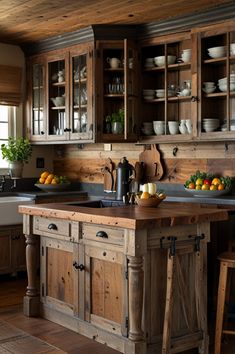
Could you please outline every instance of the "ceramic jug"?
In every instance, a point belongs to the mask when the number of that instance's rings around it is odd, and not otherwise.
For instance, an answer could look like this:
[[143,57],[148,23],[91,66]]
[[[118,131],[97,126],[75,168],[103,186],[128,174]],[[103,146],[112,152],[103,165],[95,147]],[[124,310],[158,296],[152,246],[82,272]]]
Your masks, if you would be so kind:
[[114,58],[110,58],[108,56],[107,61],[109,64],[111,68],[116,69],[119,67],[121,62],[120,59],[113,57]]

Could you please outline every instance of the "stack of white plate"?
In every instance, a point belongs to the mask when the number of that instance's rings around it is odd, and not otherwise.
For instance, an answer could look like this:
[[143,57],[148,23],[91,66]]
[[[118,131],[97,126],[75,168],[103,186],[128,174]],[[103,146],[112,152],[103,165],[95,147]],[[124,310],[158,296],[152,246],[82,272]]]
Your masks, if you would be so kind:
[[219,119],[213,118],[207,118],[202,120],[203,125],[203,129],[207,132],[211,132],[217,130],[220,124],[219,121]]
[[[223,78],[219,80],[218,81],[218,86],[220,90],[220,91],[225,92],[227,91],[227,77]],[[235,91],[235,74],[230,74],[230,91]]]
[[155,98],[155,90],[153,89],[143,89],[143,96],[145,100],[150,100]]
[[[165,97],[165,90],[163,89],[157,89],[156,92],[156,96],[157,98],[161,98]],[[175,91],[171,89],[168,89],[168,97],[171,97],[175,95]]]

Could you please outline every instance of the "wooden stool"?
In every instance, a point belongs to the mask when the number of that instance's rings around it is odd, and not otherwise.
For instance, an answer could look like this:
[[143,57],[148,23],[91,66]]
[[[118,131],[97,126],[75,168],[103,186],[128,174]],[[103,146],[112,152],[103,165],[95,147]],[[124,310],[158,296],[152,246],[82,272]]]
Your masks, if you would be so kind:
[[[202,281],[206,266],[203,261],[206,250],[206,245],[201,245],[202,251],[196,251],[193,244],[175,250],[175,254],[172,255],[172,250],[168,249],[167,258],[167,274],[166,297],[163,331],[162,346],[162,354],[179,353],[196,347],[200,353],[207,354],[208,350],[207,315],[207,309],[205,296],[206,282]],[[173,315],[173,306],[175,298],[176,284],[180,299],[183,310],[183,315],[187,324],[188,334],[179,333],[174,338],[172,337]],[[185,280],[182,274],[184,270],[180,264],[181,257],[192,257],[190,258],[194,263],[194,279]],[[190,287],[194,290],[193,306],[187,292]],[[174,284],[174,278],[178,283]],[[197,324],[195,327],[195,321]]]
[[223,329],[224,311],[227,284],[228,276],[228,269],[232,269],[235,268],[235,252],[226,252],[221,254],[218,258],[220,261],[220,270],[218,290],[217,310],[216,319],[215,342],[215,347],[214,354],[220,354],[221,352],[221,341],[222,333],[235,335],[235,331]]

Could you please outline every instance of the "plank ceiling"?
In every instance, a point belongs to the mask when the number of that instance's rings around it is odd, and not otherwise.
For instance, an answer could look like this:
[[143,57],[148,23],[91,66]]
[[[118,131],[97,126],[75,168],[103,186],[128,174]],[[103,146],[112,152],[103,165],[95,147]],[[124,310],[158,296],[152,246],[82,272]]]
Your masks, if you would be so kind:
[[93,24],[139,24],[151,22],[155,22],[204,10],[225,4],[229,4],[234,1],[228,0],[123,0],[119,1],[113,0],[0,0],[0,42],[12,44],[25,45],[51,37],[61,35],[62,33],[75,31]]

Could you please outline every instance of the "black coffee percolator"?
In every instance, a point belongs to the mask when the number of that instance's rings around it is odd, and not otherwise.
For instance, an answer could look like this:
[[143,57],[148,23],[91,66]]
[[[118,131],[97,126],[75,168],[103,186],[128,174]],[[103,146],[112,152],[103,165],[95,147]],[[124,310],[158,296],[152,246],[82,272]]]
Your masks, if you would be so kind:
[[130,177],[131,177],[134,171],[134,167],[130,164],[126,158],[127,157],[123,157],[120,161],[117,166],[116,176],[117,176],[116,198],[118,200],[123,200],[123,196],[127,195],[127,194],[129,191],[129,186],[131,181]]

